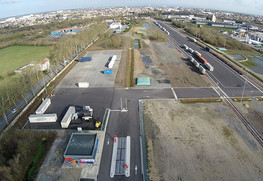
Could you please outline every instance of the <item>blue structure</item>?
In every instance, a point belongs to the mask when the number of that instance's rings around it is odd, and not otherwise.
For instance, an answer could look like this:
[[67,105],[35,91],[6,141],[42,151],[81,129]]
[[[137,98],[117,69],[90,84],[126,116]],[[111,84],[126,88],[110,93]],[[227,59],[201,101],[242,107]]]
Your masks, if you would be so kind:
[[78,63],[79,62],[91,61],[92,59],[92,57],[81,57],[78,59]]
[[112,70],[104,70],[104,72],[102,73],[107,74],[112,74]]

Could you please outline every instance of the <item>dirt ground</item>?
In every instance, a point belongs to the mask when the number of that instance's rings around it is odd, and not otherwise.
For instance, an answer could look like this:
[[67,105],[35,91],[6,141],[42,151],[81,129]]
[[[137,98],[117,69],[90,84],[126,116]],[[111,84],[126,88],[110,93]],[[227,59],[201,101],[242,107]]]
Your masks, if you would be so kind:
[[210,180],[240,180],[263,180],[263,149],[246,129],[232,111],[222,103],[205,103],[185,104],[175,101],[146,101],[144,104],[144,119],[147,142],[149,171],[150,180]]
[[252,98],[251,101],[246,101],[242,104],[239,102],[235,102],[235,106],[237,107],[250,123],[253,127],[257,129],[257,130],[261,135],[263,138],[263,103],[262,101],[258,101],[254,98]]

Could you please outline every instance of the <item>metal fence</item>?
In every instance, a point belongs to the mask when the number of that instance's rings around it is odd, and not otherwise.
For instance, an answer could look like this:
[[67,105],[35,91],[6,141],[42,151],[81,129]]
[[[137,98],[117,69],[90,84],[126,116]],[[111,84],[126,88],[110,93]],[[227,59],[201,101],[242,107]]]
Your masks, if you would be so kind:
[[140,135],[141,157],[141,165],[142,169],[143,181],[149,181],[148,163],[147,156],[147,150],[145,134],[144,130],[143,113],[143,103],[140,99],[139,104],[139,110],[140,126]]
[[[67,66],[66,65],[70,63],[78,54],[79,53],[87,47],[93,44],[94,43],[88,42],[90,43],[86,43],[85,46],[83,46],[75,51],[72,55],[65,60],[65,64],[63,63],[60,64],[54,68],[44,77],[34,86],[28,91],[24,94],[24,96],[16,102],[16,105],[12,106],[10,110],[6,112],[7,121],[5,119],[2,115],[2,117],[0,117],[0,130],[2,130],[7,124],[8,121],[8,124],[10,124],[15,117],[35,96],[39,92],[63,69]],[[16,110],[17,111],[12,111],[12,110]]]

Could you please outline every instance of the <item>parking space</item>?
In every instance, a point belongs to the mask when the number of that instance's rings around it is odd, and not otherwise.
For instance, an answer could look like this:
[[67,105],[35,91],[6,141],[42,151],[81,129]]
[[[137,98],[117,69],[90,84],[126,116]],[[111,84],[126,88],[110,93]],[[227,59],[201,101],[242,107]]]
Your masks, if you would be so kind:
[[[121,57],[122,50],[105,50],[101,51],[89,51],[84,55],[88,57],[92,57],[91,61],[82,62],[78,62],[76,65],[61,82],[57,87],[56,89],[67,88],[77,88],[79,82],[88,82],[90,87],[94,88],[99,87],[114,87],[115,78],[117,73],[118,68]],[[117,58],[111,70],[112,70],[112,74],[104,74],[103,71],[108,69],[107,67],[108,63],[113,55],[117,55]]]

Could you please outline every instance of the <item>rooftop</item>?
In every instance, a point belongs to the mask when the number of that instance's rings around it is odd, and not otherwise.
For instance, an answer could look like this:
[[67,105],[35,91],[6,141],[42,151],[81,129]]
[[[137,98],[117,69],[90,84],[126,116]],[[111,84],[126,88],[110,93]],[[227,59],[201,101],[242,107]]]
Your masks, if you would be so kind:
[[93,133],[72,133],[71,137],[68,143],[66,150],[64,154],[66,156],[93,156],[94,152],[94,150],[97,138],[97,134]]

